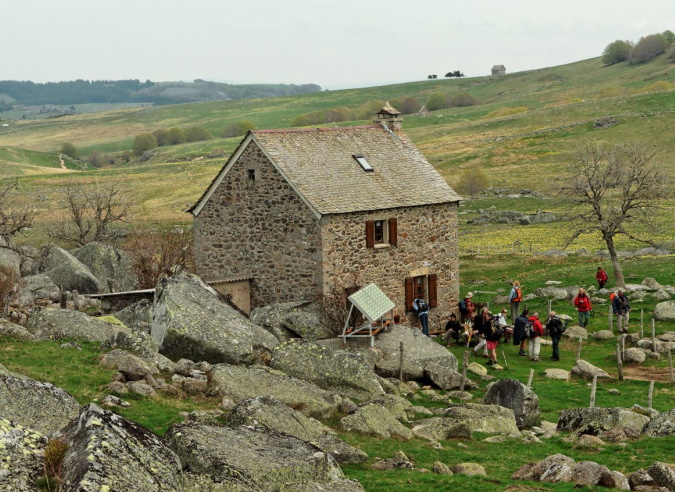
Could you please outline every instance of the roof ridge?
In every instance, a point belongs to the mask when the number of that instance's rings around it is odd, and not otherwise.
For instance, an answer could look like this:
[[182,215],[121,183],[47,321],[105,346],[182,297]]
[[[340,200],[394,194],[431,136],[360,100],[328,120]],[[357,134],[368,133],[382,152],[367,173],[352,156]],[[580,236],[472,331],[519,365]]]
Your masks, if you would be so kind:
[[260,133],[290,133],[313,132],[336,131],[340,131],[358,129],[381,128],[381,125],[375,124],[371,124],[367,125],[352,126],[338,127],[339,126],[331,127],[324,127],[302,128],[269,129],[251,130],[251,133],[255,134]]

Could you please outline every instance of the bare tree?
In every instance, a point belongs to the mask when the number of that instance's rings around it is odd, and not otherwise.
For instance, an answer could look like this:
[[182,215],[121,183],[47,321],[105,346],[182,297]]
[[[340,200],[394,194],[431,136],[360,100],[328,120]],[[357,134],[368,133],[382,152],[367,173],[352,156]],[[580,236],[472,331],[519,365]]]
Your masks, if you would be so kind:
[[17,178],[0,179],[0,235],[3,239],[7,240],[16,234],[32,226],[35,219],[36,213],[34,206],[29,204],[23,206],[18,204],[18,182]]
[[127,193],[119,182],[103,184],[99,183],[87,184],[79,184],[69,183],[62,192],[61,201],[65,210],[65,220],[48,232],[49,236],[54,239],[66,242],[75,246],[82,246],[91,242],[112,242],[119,238],[119,230],[114,228],[115,224],[127,222],[129,211],[129,204],[127,198]]
[[617,286],[626,287],[614,240],[617,235],[624,235],[636,241],[653,244],[638,231],[637,224],[643,230],[650,225],[655,211],[669,194],[666,175],[653,161],[656,151],[640,143],[606,146],[584,140],[571,155],[566,173],[559,191],[570,205],[570,218],[573,222],[573,231],[568,241],[567,246],[583,234],[600,234],[609,252]]

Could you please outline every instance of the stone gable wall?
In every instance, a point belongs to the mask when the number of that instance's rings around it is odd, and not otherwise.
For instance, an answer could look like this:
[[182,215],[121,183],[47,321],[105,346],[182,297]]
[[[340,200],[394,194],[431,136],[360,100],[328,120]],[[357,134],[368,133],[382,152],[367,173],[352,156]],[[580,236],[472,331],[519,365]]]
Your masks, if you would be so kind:
[[[197,274],[206,280],[215,280],[234,275],[249,274],[254,278],[251,284],[251,302],[253,307],[276,302],[316,299],[322,286],[320,225],[318,219],[252,141],[240,156],[194,221],[194,245]],[[248,170],[255,170],[256,178],[254,182],[248,180]]]
[[[437,274],[437,294],[438,306],[431,309],[430,318],[437,326],[442,322],[442,328],[450,312],[456,310],[459,295],[458,224],[458,203],[446,204],[327,216],[322,219],[324,265],[323,290],[328,295],[333,289],[356,285],[363,287],[374,281],[395,304],[397,312],[410,318],[410,313],[405,313],[405,278],[431,274]],[[367,220],[387,219],[396,216],[398,233],[398,246],[385,245],[368,249],[365,242],[365,225]]]

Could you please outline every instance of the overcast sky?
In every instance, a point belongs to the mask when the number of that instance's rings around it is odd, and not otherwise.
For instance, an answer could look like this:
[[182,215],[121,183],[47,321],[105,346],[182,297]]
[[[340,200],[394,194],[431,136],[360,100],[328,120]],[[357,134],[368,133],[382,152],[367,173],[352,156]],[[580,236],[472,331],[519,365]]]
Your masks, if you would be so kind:
[[467,76],[487,75],[494,64],[504,64],[508,73],[565,64],[602,55],[605,46],[616,39],[636,41],[642,36],[675,28],[675,0],[314,0],[0,0],[0,80],[31,80],[37,82],[70,80],[131,79],[169,81],[202,79],[234,83],[315,83],[325,88],[355,87],[421,80],[429,74],[443,75],[449,71],[460,70]]

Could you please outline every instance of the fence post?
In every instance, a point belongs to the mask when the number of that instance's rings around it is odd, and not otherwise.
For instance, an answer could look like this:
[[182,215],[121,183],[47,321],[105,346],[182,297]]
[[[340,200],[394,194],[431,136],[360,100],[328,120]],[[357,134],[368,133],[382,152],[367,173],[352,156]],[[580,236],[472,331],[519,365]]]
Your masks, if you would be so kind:
[[613,310],[611,304],[608,309],[608,322],[609,330],[613,332]]
[[402,383],[403,381],[403,374],[404,354],[404,343],[402,340],[400,343],[400,350],[399,371],[399,379]]
[[581,355],[583,339],[580,336],[578,339],[578,346],[576,354],[576,358],[575,361],[577,361],[581,359]]
[[469,350],[465,350],[463,357],[462,372],[461,382],[459,390],[464,391],[465,384],[466,380],[466,375],[469,363]]
[[644,309],[641,309],[640,314],[640,338],[641,340],[644,336],[643,325],[643,319]]
[[616,346],[616,357],[617,361],[618,373],[619,381],[623,381],[624,380],[623,369],[623,363],[621,355],[620,346],[618,343]]
[[590,401],[590,408],[594,408],[595,404],[596,397],[597,379],[597,375],[594,375],[593,378],[591,390]]
[[671,384],[675,384],[675,379],[673,369],[672,349],[670,348],[669,347],[668,354],[668,364],[669,368],[670,380]]
[[531,368],[529,374],[528,382],[527,384],[527,388],[530,388],[531,386],[534,374],[534,369]]
[[653,393],[655,381],[654,383],[653,379],[650,383],[648,394],[648,408],[651,409],[653,408]]
[[651,342],[652,340],[652,350],[653,352],[657,352],[655,341],[655,321],[656,320],[652,319]]

